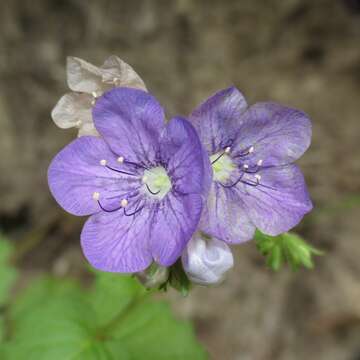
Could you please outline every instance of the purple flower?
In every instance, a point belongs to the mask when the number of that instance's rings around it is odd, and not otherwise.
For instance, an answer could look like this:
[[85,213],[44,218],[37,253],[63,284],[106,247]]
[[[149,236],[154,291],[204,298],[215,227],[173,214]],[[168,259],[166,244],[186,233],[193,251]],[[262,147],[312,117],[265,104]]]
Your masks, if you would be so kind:
[[229,243],[238,243],[251,239],[256,227],[266,234],[275,235],[287,231],[298,223],[306,213],[313,209],[301,170],[292,163],[303,154],[309,146],[311,138],[311,124],[306,114],[300,111],[269,102],[259,103],[249,107],[241,93],[233,86],[215,94],[197,108],[191,115],[189,119],[195,127],[212,163],[213,178],[206,207],[205,206],[200,224],[200,230]]
[[77,216],[90,215],[82,231],[81,242],[85,256],[94,267],[100,270],[114,272],[136,272],[144,270],[154,261],[163,266],[170,266],[178,259],[197,226],[201,214],[205,179],[211,175],[204,165],[203,151],[195,130],[187,120],[177,117],[165,124],[164,111],[154,97],[141,90],[126,88],[116,88],[107,92],[97,100],[93,113],[94,123],[101,137],[86,136],[78,138],[63,149],[54,159],[49,167],[48,178],[51,191],[56,200],[67,211]]

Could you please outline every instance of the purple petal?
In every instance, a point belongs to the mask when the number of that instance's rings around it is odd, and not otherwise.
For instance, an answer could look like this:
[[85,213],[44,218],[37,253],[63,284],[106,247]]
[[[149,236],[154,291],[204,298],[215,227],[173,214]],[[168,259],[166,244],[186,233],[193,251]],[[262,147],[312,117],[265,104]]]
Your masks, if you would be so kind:
[[227,189],[215,182],[213,182],[199,225],[200,230],[219,239],[231,244],[234,243],[240,243],[252,239],[255,231],[255,227],[248,216],[242,205],[241,199],[233,189]]
[[85,224],[81,234],[81,245],[86,258],[93,267],[101,271],[129,273],[142,271],[148,267],[152,261],[151,253],[148,246],[148,242],[152,225],[150,209],[144,208],[141,213],[131,216],[125,216],[122,210],[112,213],[101,213],[91,216]]
[[106,93],[98,99],[93,110],[93,115],[95,126],[99,132],[115,153],[129,161],[148,164],[155,160],[159,147],[159,138],[165,126],[164,119],[164,113],[162,108],[155,98],[146,92],[137,89],[123,88],[114,88]]
[[173,181],[173,185],[177,191],[185,194],[194,193],[200,194],[205,192],[211,177],[211,172],[210,165],[206,166],[209,161],[209,157],[204,153],[199,139],[193,126],[187,120],[177,117],[171,120],[166,127],[161,140],[161,156],[163,160],[167,165],[168,172]]
[[170,193],[164,198],[155,211],[151,226],[151,238],[150,242],[151,250],[154,260],[159,264],[163,266],[170,266],[180,257],[186,245],[190,239],[198,224],[200,217],[203,203],[201,195],[196,194],[182,195],[182,196]]
[[228,146],[229,140],[233,137],[235,128],[239,126],[239,122],[242,113],[246,110],[247,106],[246,100],[240,92],[235,87],[231,87],[218,92],[211,97],[194,110],[189,119],[196,129],[199,135],[201,142],[209,153],[212,154],[224,147]]
[[312,206],[302,173],[296,165],[290,165],[279,167],[273,167],[259,171],[261,178],[259,185],[255,186],[247,185],[240,183],[236,186],[236,190],[243,202],[244,208],[254,225],[264,233],[274,236],[289,230],[299,223],[303,216],[311,210]]
[[48,172],[48,181],[51,192],[56,200],[66,211],[79,216],[92,214],[99,211],[99,205],[93,198],[94,192],[100,192],[100,199],[106,198],[114,193],[127,192],[134,189],[138,184],[137,180],[130,177],[110,170],[100,164],[100,160],[106,160],[115,167],[117,166],[115,153],[112,153],[105,141],[99,138],[91,136],[85,136],[75,140],[58,153],[50,165]]
[[272,166],[289,164],[299,158],[306,150],[309,147],[311,139],[311,124],[309,119],[306,114],[300,111],[274,103],[266,102],[268,103],[258,103],[250,107],[242,116],[236,139],[232,147],[232,153],[243,152],[253,146],[252,160],[256,161],[263,160],[263,166]]

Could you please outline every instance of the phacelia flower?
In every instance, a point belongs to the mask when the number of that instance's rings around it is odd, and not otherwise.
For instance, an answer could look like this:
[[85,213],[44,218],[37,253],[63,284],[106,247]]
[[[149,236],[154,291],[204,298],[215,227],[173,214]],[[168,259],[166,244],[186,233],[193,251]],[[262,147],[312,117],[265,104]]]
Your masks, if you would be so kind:
[[166,124],[163,109],[153,96],[144,91],[128,88],[116,88],[107,92],[97,100],[93,110],[93,115],[95,126],[101,137],[85,136],[76,139],[62,150],[53,160],[48,171],[48,177],[50,189],[57,202],[69,213],[80,216],[91,215],[84,226],[81,235],[81,242],[84,254],[90,263],[99,270],[114,272],[138,272],[147,268],[153,261],[164,267],[170,266],[178,259],[197,226],[202,210],[204,182],[209,175],[204,165],[203,150],[195,130],[187,120],[179,117],[174,118]]
[[207,238],[197,232],[190,241],[182,255],[182,262],[184,270],[190,280],[194,283],[201,285],[214,285],[223,281],[226,273],[229,270],[233,267],[234,262],[232,253],[229,247],[225,242],[212,238]]
[[211,161],[213,172],[213,178],[208,199],[200,224],[200,230],[210,235],[229,243],[238,243],[251,239],[256,228],[267,235],[277,235],[287,231],[298,223],[306,213],[313,208],[302,174],[297,165],[293,164],[309,147],[311,138],[311,124],[307,115],[300,111],[270,102],[257,103],[249,108],[243,95],[233,86],[215,94],[199,106],[191,115],[189,119],[195,127]]
[[71,57],[67,57],[67,80],[69,88],[73,91],[64,95],[59,101],[52,111],[52,117],[57,126],[61,128],[66,128],[77,127],[79,130],[79,136],[88,135],[98,135],[92,117],[92,110],[97,98],[101,96],[104,92],[114,87],[118,87],[122,86],[146,90],[145,84],[132,67],[114,55],[108,58],[101,67],[97,67],[79,58]]

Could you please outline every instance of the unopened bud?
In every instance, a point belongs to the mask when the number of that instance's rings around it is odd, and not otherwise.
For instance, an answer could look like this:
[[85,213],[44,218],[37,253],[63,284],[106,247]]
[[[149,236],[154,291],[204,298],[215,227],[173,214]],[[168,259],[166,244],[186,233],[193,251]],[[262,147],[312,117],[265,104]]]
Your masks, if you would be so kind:
[[192,282],[201,285],[213,285],[222,282],[227,271],[233,267],[233,257],[230,248],[226,243],[213,238],[205,238],[199,234],[195,234],[188,244],[182,256],[182,261],[183,267],[187,275]]

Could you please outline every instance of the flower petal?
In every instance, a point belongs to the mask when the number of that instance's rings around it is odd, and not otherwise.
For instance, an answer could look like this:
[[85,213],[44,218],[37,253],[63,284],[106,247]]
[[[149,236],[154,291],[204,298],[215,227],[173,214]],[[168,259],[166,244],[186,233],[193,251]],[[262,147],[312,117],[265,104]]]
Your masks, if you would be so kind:
[[51,116],[57,126],[61,128],[69,128],[74,127],[86,122],[92,122],[92,113],[91,98],[88,94],[69,93],[62,96],[52,111]]
[[180,195],[169,193],[158,205],[152,218],[150,244],[152,254],[155,261],[162,266],[171,266],[180,257],[187,243],[190,239],[197,226],[201,213],[203,201],[201,195],[196,194]]
[[302,173],[296,165],[290,165],[279,167],[272,167],[258,172],[261,176],[260,184],[256,186],[247,185],[240,183],[236,186],[236,190],[243,202],[243,206],[251,220],[263,233],[275,236],[289,230],[299,223],[303,216],[311,210],[312,206]]
[[102,86],[102,74],[101,69],[91,64],[86,61],[76,57],[67,57],[67,80],[69,88],[74,91],[80,92],[84,92],[90,94],[97,91],[101,90]]
[[192,112],[189,119],[196,129],[199,135],[201,142],[209,153],[212,154],[229,145],[229,140],[233,138],[235,129],[239,126],[239,121],[243,112],[247,109],[247,104],[243,95],[234,87],[231,87],[220,91],[213,95]]
[[96,128],[110,146],[113,151],[127,160],[139,163],[151,163],[156,159],[156,155],[159,149],[159,143],[160,135],[165,127],[164,118],[164,113],[162,108],[155,98],[146,92],[140,90],[128,88],[114,88],[106,93],[98,99],[94,107],[93,112],[94,123]]
[[143,81],[140,77],[135,71],[132,67],[118,57],[113,55],[107,59],[101,67],[102,71],[102,77],[103,81],[107,83],[111,83],[117,86],[121,86],[135,88],[146,91],[146,87]]
[[255,231],[255,227],[243,207],[241,199],[232,188],[230,189],[223,188],[220,184],[213,182],[208,197],[200,222],[199,229],[206,233],[230,244],[237,243],[241,243],[252,239]]
[[306,114],[300,111],[274,103],[268,102],[254,104],[243,114],[241,123],[238,130],[235,142],[232,147],[232,153],[241,152],[253,146],[254,150],[251,157],[253,161],[263,160],[263,166],[272,166],[288,164],[298,159],[306,150],[309,147],[311,139],[311,123]]
[[100,199],[105,199],[111,194],[113,196],[120,192],[125,193],[134,189],[142,183],[136,177],[133,179],[128,176],[110,170],[100,164],[100,160],[106,160],[111,164],[116,164],[116,156],[111,151],[106,143],[102,139],[91,136],[85,136],[75,140],[58,153],[50,165],[48,172],[48,180],[50,189],[52,194],[59,204],[67,211],[72,214],[79,216],[93,214],[100,210],[98,203],[93,198],[94,191],[100,193]]
[[152,225],[150,209],[144,208],[141,212],[133,216],[125,216],[122,210],[112,213],[101,213],[91,216],[85,224],[81,234],[81,244],[85,256],[92,266],[101,271],[114,272],[130,273],[142,271],[148,267],[152,261],[152,257],[148,245],[150,230]]
[[168,174],[172,178],[174,188],[184,194],[195,193],[204,193],[211,178],[211,170],[210,165],[206,166],[209,161],[209,157],[204,152],[196,132],[192,125],[186,120],[179,117],[174,117],[167,125],[161,139],[161,158],[167,165]]

